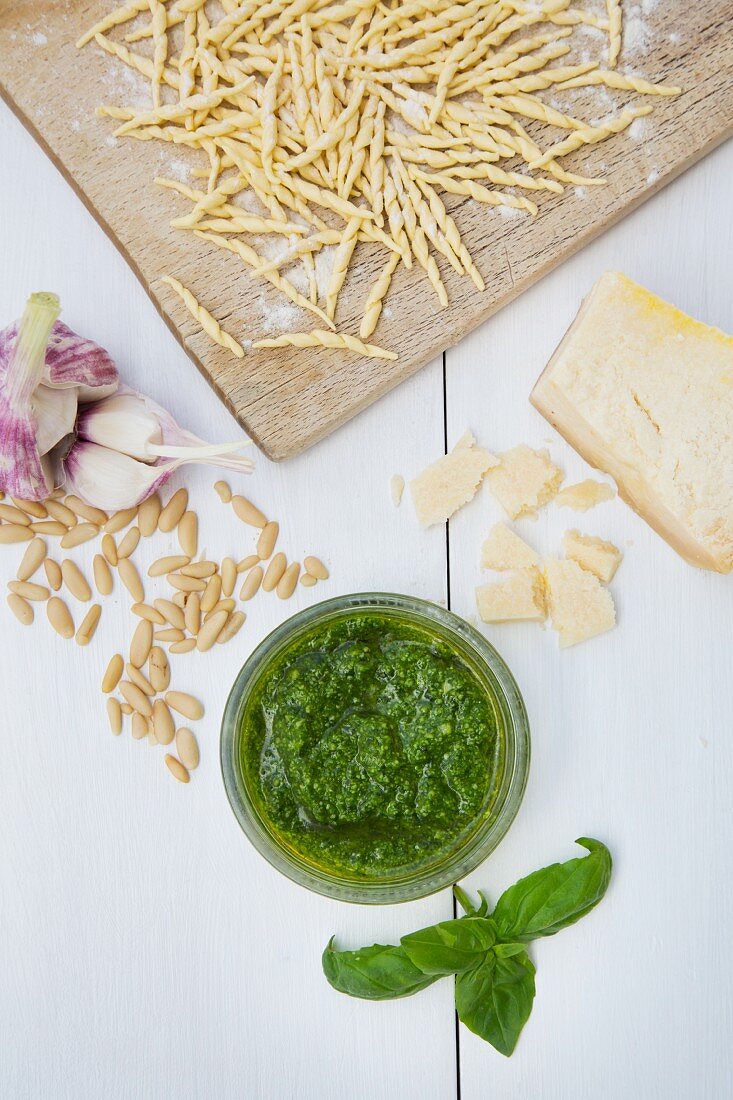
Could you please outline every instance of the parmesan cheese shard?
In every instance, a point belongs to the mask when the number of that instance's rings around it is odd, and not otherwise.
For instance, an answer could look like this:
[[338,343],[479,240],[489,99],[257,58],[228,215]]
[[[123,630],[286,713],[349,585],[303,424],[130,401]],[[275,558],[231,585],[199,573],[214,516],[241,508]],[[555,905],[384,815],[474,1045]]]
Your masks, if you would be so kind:
[[612,543],[593,536],[582,535],[579,531],[572,529],[567,531],[563,537],[563,547],[566,558],[576,561],[583,569],[592,573],[606,584],[610,582],[615,574],[623,558],[622,552]]
[[404,490],[405,483],[404,479],[401,475],[395,474],[390,480],[390,494],[392,502],[395,508],[400,506]]
[[475,495],[487,471],[497,464],[499,460],[489,452],[478,446],[470,433],[466,433],[452,451],[435,462],[410,482],[409,486],[418,520],[425,527],[445,522],[462,506],[469,502]]
[[500,455],[499,461],[487,475],[489,489],[511,518],[515,519],[521,516],[533,514],[555,496],[563,479],[563,472],[553,464],[546,449],[536,451],[523,443]]
[[598,280],[531,394],[531,401],[589,463],[615,478],[621,496],[685,559],[695,565],[725,574],[733,569],[733,390],[729,380],[733,374],[733,338],[693,319],[620,274],[607,272]]
[[499,523],[494,526],[481,547],[481,567],[485,569],[491,569],[499,571],[522,569],[539,565],[539,558],[533,549],[516,534],[503,524]]
[[549,611],[554,629],[559,633],[561,649],[570,647],[611,629],[615,626],[615,607],[609,591],[603,587],[597,577],[584,569],[575,561],[567,559],[548,559],[545,564],[545,577]]
[[562,488],[556,496],[554,503],[558,506],[566,506],[577,512],[585,512],[597,505],[611,499],[615,496],[615,491],[609,484],[590,479],[586,479],[582,482]]
[[546,610],[542,576],[537,568],[518,570],[501,582],[485,584],[476,588],[476,601],[480,617],[484,623],[495,623],[520,620],[543,622],[546,617]]

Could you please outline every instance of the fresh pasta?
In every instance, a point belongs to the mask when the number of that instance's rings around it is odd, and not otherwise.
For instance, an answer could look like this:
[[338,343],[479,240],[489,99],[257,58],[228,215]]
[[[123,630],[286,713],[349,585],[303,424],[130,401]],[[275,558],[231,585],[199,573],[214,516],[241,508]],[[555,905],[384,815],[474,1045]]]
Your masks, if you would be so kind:
[[[671,96],[681,90],[618,69],[623,53],[623,14],[621,0],[606,0],[605,12],[588,11],[581,0],[336,0],[133,0],[113,9],[78,39],[79,47],[93,42],[150,82],[150,107],[107,105],[98,110],[116,121],[115,136],[163,143],[196,151],[204,160],[190,169],[193,185],[161,176],[155,182],[190,205],[171,220],[171,227],[238,256],[251,278],[264,279],[298,309],[316,316],[325,327],[253,341],[252,347],[327,347],[388,360],[395,354],[364,342],[375,330],[399,268],[416,269],[428,279],[442,309],[450,304],[441,266],[470,279],[480,294],[485,282],[460,233],[461,206],[443,196],[536,217],[543,193],[560,194],[567,186],[601,186],[607,181],[568,170],[564,159],[615,136],[653,109],[629,101],[629,96]],[[356,263],[376,249],[375,279],[365,298],[359,338],[337,329],[341,297]],[[212,340],[239,357],[245,351],[172,275],[166,280]],[[589,107],[597,93],[623,96],[615,110],[599,112]],[[601,38],[596,57],[589,56],[589,35]],[[579,117],[576,105],[581,94],[589,116]],[[575,36],[579,31],[585,45],[579,56]]]

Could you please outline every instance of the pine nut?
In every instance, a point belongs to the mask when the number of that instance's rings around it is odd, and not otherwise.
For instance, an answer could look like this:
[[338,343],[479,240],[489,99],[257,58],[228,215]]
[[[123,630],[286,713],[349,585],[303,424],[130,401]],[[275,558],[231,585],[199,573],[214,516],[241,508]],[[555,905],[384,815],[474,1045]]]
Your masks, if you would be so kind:
[[300,584],[304,587],[310,587],[314,586],[318,583],[317,578],[308,573],[304,573],[300,579]]
[[330,575],[328,569],[320,559],[312,555],[304,557],[303,563],[305,571],[317,579],[323,581],[328,580]]
[[129,525],[135,518],[138,513],[137,508],[130,508],[118,511],[104,523],[104,530],[110,534],[115,534]]
[[166,754],[164,758],[166,764],[169,770],[175,779],[184,784],[188,783],[190,779],[188,771],[184,766],[177,758],[170,754]]
[[230,486],[224,480],[219,480],[214,484],[214,488],[220,499],[223,503],[230,503],[232,499],[232,494]]
[[197,699],[187,693],[176,691],[168,691],[164,698],[169,707],[175,711],[192,720],[197,720],[204,716],[204,707]]
[[149,729],[149,723],[147,718],[138,712],[133,712],[132,719],[132,737],[136,740],[142,740],[148,735]]
[[175,735],[175,724],[171,713],[165,702],[161,699],[157,699],[153,705],[153,725],[156,738],[159,744],[164,745],[168,745],[172,742]]
[[104,510],[90,505],[73,495],[65,496],[64,504],[73,512],[78,516],[98,526],[102,526],[110,519]]
[[230,597],[233,593],[237,577],[237,571],[236,564],[231,557],[225,557],[222,562],[221,569],[221,588],[225,597]]
[[238,518],[247,525],[259,528],[264,528],[267,522],[267,518],[258,508],[247,499],[241,496],[233,496],[231,501],[233,509]]
[[235,599],[231,598],[225,598],[218,601],[218,602],[210,611],[206,613],[204,621],[208,621],[211,617],[213,615],[221,611],[225,611],[229,613],[235,609],[236,605]]
[[124,670],[124,662],[121,654],[114,654],[110,660],[102,680],[102,692],[106,694],[114,690],[119,682]]
[[179,522],[178,527],[178,536],[179,544],[183,552],[191,557],[196,556],[198,545],[198,516],[192,511],[186,511]]
[[30,531],[39,535],[54,536],[59,536],[68,534],[68,529],[58,521],[54,520],[42,520],[31,523],[30,527]]
[[164,625],[167,620],[164,617],[158,610],[145,603],[137,603],[132,605],[131,609],[132,613],[139,617],[148,621],[152,624],[159,625]]
[[61,568],[55,560],[46,557],[44,564],[44,571],[49,585],[52,590],[57,591],[61,588],[62,578]]
[[89,644],[95,634],[101,615],[101,605],[97,604],[93,604],[84,618],[76,634],[76,641],[78,645],[83,647]]
[[196,638],[184,638],[184,640],[176,642],[170,645],[169,651],[176,654],[189,652],[195,649],[196,645]]
[[173,530],[177,526],[187,507],[188,501],[188,492],[184,487],[176,491],[162,510],[159,517],[158,523],[158,527],[161,532],[167,533]]
[[68,528],[76,526],[78,522],[78,517],[73,511],[60,501],[48,500],[46,506],[48,515],[62,523]]
[[13,524],[24,526],[30,526],[31,520],[27,514],[20,509],[8,504],[0,503],[0,520]]
[[86,602],[91,599],[91,589],[86,579],[81,572],[75,562],[69,559],[63,559],[61,563],[61,570],[63,581],[72,595],[82,602]]
[[138,510],[138,525],[141,534],[145,537],[150,537],[156,531],[162,507],[161,500],[158,493],[155,493],[144,500]]
[[152,563],[148,570],[148,577],[158,577],[176,571],[189,564],[190,560],[189,556],[178,555],[164,556]]
[[158,646],[153,646],[151,650],[148,662],[148,677],[156,692],[162,692],[168,689],[170,682],[170,666],[166,655],[163,649]]
[[117,545],[115,540],[112,534],[107,533],[103,537],[101,543],[101,548],[104,556],[108,563],[113,567],[117,566],[119,559]]
[[93,569],[95,585],[99,593],[104,596],[111,594],[113,587],[113,581],[112,574],[106,559],[103,555],[99,554],[94,556],[93,565]]
[[201,652],[206,652],[212,648],[225,625],[228,618],[228,612],[222,611],[214,614],[201,626],[197,638],[197,649]]
[[198,767],[200,759],[199,749],[196,738],[191,730],[185,727],[180,727],[175,733],[176,748],[180,761],[189,771],[193,771]]
[[75,631],[73,620],[66,604],[59,597],[51,597],[46,604],[47,616],[50,623],[56,632],[65,639],[73,638]]
[[194,592],[187,597],[184,613],[185,626],[188,633],[195,636],[198,633],[200,625],[200,597],[198,593]]
[[125,703],[120,704],[120,709],[123,715],[128,716],[134,714],[133,709],[128,703],[124,702]]
[[144,602],[144,589],[138,572],[135,566],[129,558],[121,558],[118,563],[118,571],[120,578],[135,602]]
[[148,620],[143,617],[139,622],[133,634],[130,646],[130,661],[138,670],[146,662],[149,656],[153,640],[153,624]]
[[256,545],[257,554],[261,560],[266,560],[270,558],[273,552],[279,533],[279,524],[275,521],[269,521],[263,529]]
[[27,581],[12,581],[7,585],[10,592],[19,596],[27,601],[42,602],[49,598],[50,593],[47,587]]
[[205,613],[213,609],[219,599],[221,594],[222,582],[219,574],[214,574],[209,580],[205,588],[200,605],[201,611]]
[[12,593],[6,597],[8,605],[18,621],[24,625],[29,625],[33,623],[34,619],[34,612],[32,607],[24,598],[17,594]]
[[138,686],[127,680],[121,680],[119,686],[120,692],[125,700],[132,706],[134,710],[146,717],[152,716],[152,706],[149,699]]
[[267,592],[273,591],[277,586],[287,567],[287,559],[285,553],[279,552],[272,558],[264,575],[262,586],[263,590]]
[[239,561],[237,564],[237,573],[240,574],[247,571],[258,564],[260,560],[258,554],[253,554],[247,556]]
[[212,561],[204,560],[198,562],[194,562],[181,568],[180,571],[182,575],[202,579],[206,579],[215,573],[217,569],[216,563]]
[[263,579],[263,572],[262,567],[258,565],[251,569],[247,575],[240,591],[240,599],[243,601],[249,601],[254,597],[259,589]]
[[32,540],[33,534],[38,526],[38,524],[31,524],[30,527],[18,524],[2,524],[0,527],[0,544],[13,544]]
[[178,574],[168,574],[166,578],[171,587],[183,592],[204,591],[206,587],[205,582],[199,578],[189,577]]
[[116,736],[121,734],[122,730],[122,714],[119,701],[114,697],[108,699],[106,703],[107,714],[111,732]]
[[99,528],[94,524],[86,523],[80,523],[66,532],[61,539],[61,548],[72,548],[80,545],[96,537],[99,533]]
[[184,611],[187,597],[191,593],[187,593],[182,591],[176,591],[172,597],[172,603]]
[[43,503],[32,501],[27,501],[19,498],[11,497],[16,507],[23,511],[29,516],[36,519],[45,519],[48,513]]
[[301,566],[299,562],[293,562],[286,570],[278,584],[276,590],[277,595],[281,600],[289,599],[292,595],[297,584]]
[[139,528],[133,525],[127,532],[119,544],[117,552],[119,558],[125,558],[130,557],[137,547],[139,543],[141,535]]
[[232,639],[240,630],[246,619],[246,614],[240,611],[236,611],[231,614],[228,622],[217,639],[217,644],[224,644]]
[[125,667],[125,671],[130,682],[137,687],[147,696],[151,698],[156,694],[155,690],[147,678],[132,664],[128,662]]
[[160,631],[155,632],[154,637],[156,641],[172,642],[174,643],[184,641],[186,636],[183,630],[181,629],[171,627]]
[[165,599],[154,599],[154,608],[159,611],[170,625],[180,630],[184,629],[185,623],[183,610],[175,605],[172,601]]

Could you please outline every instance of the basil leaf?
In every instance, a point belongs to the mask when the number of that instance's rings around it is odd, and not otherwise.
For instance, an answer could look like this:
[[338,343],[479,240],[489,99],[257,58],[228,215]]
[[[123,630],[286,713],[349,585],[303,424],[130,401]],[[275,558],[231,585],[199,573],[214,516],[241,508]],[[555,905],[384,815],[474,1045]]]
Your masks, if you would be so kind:
[[535,969],[525,949],[511,958],[498,958],[492,951],[479,966],[457,976],[455,984],[455,1005],[460,1020],[473,1032],[488,1042],[503,1055],[510,1056],[514,1050],[523,1027],[531,1012],[535,991]]
[[402,948],[398,946],[376,944],[356,951],[338,951],[333,948],[333,936],[323,953],[322,960],[323,971],[330,985],[339,991],[355,997],[372,1000],[384,1000],[412,995],[433,983],[437,978],[427,976],[414,966]]
[[528,942],[538,937],[552,935],[577,921],[592,909],[603,897],[610,881],[612,862],[608,849],[599,841],[587,838],[581,838],[575,842],[588,850],[589,855],[546,867],[520,880],[500,897],[492,915],[501,940]]
[[492,919],[470,916],[466,916],[433,925],[401,938],[401,944],[412,963],[423,973],[439,976],[457,973],[476,966],[496,941],[496,931]]

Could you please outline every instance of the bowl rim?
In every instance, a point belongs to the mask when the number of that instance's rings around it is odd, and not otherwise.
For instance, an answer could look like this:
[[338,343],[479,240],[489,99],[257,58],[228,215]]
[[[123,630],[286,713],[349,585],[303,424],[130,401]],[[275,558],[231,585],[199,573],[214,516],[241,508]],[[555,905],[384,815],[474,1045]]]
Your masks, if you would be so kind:
[[[496,649],[472,625],[442,605],[412,596],[372,591],[340,595],[302,609],[278,625],[255,647],[237,674],[226,701],[220,730],[220,763],[227,799],[242,831],[263,858],[292,881],[312,891],[337,900],[366,904],[388,904],[415,900],[443,889],[475,869],[500,843],[518,813],[526,787],[531,754],[530,729],[525,705],[515,678]],[[364,610],[391,610],[406,615],[461,643],[455,646],[465,657],[466,650],[493,687],[494,703],[500,708],[505,730],[505,766],[500,787],[489,816],[468,839],[438,865],[393,879],[368,881],[343,877],[321,870],[290,852],[264,827],[252,803],[235,760],[237,754],[239,715],[263,669],[293,637],[329,617]]]

